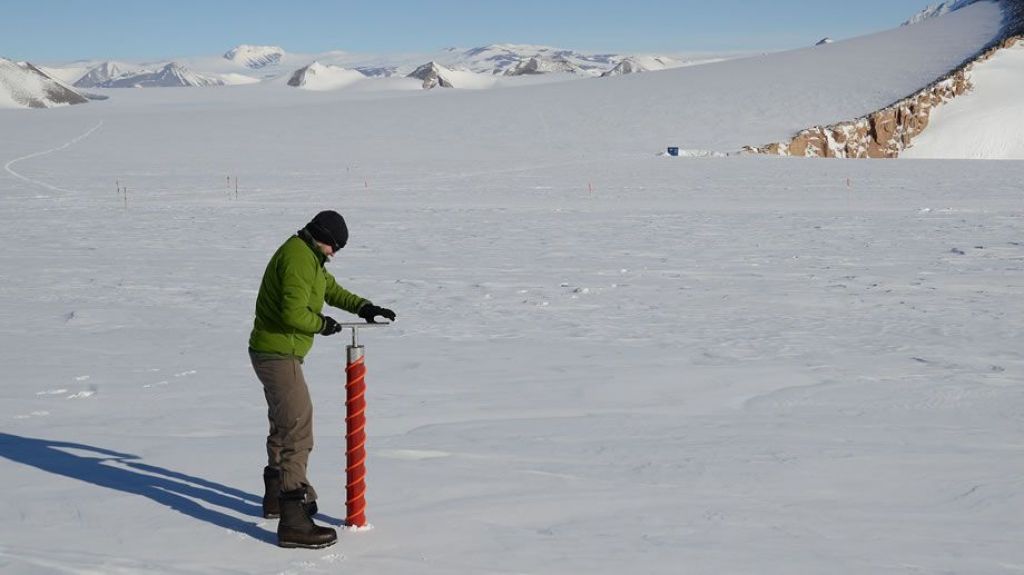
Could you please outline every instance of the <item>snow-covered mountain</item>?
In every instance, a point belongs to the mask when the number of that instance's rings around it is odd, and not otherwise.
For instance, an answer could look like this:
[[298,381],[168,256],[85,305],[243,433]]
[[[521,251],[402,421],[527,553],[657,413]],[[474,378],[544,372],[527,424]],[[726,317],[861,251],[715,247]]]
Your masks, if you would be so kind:
[[419,67],[408,75],[407,77],[418,79],[423,81],[422,88],[428,90],[438,86],[445,88],[451,88],[455,87],[450,77],[453,71],[432,61]]
[[76,87],[87,88],[102,87],[122,77],[147,72],[135,66],[130,65],[118,62],[106,61],[99,65],[92,68],[84,75],[72,84]]
[[[79,61],[49,66],[46,70],[52,76],[88,88],[137,87],[180,87],[247,84],[279,80],[284,84],[313,64],[354,70],[371,79],[403,78],[411,74],[424,75],[430,73],[421,69],[424,62],[434,62],[443,69],[437,72],[448,80],[458,76],[458,81],[448,82],[458,89],[477,89],[508,85],[521,85],[518,81],[487,80],[484,76],[511,78],[540,76],[555,73],[559,80],[600,75],[614,69],[627,58],[634,61],[619,68],[613,75],[618,75],[627,70],[656,70],[719,61],[737,55],[692,57],[655,55],[592,54],[547,46],[518,44],[494,44],[470,49],[448,48],[434,54],[368,55],[335,50],[316,54],[291,53],[278,46],[265,46],[242,44],[220,55],[164,60],[157,66],[150,62]],[[403,83],[376,84],[373,90],[407,89]],[[345,89],[352,82],[324,83],[335,87],[326,89]],[[524,82],[546,81],[535,78]]]
[[308,90],[331,90],[346,86],[367,79],[365,75],[358,71],[337,66],[326,65],[315,61],[309,65],[297,70],[288,81],[287,85]]
[[980,0],[951,0],[937,4],[931,5],[919,12],[903,23],[904,26],[916,24],[934,18],[947,14],[979,1]]
[[398,73],[398,66],[359,66],[353,69],[360,71],[365,76],[375,78],[388,78],[394,76]]
[[0,108],[48,108],[57,106],[86,103],[88,99],[72,88],[48,75],[37,67],[27,62],[15,62],[0,57]]
[[[611,54],[587,54],[570,50],[534,45],[508,44],[494,44],[459,52],[452,50],[449,58],[440,59],[444,63],[481,73],[505,74],[516,68],[523,70],[537,70],[521,72],[526,74],[543,73],[550,71],[562,72],[571,69],[579,71],[604,71],[613,67],[626,56]],[[533,64],[528,64],[532,60],[537,62]],[[507,75],[521,75],[511,73]]]
[[277,46],[262,46],[242,44],[226,52],[223,57],[226,59],[251,69],[260,69],[280,62],[285,55],[285,51],[281,48]]
[[96,85],[96,87],[115,88],[158,87],[196,87],[225,85],[224,80],[216,77],[199,74],[176,62],[171,62],[154,71],[144,71],[125,74]]
[[428,90],[439,86],[444,88],[477,89],[490,88],[498,83],[492,74],[484,74],[466,70],[454,70],[432,61],[422,65],[408,75],[406,77],[421,80],[423,89]]
[[550,58],[538,56],[533,56],[527,60],[520,62],[516,65],[504,71],[504,76],[511,76],[534,75],[554,73],[567,73],[576,74],[583,73],[585,70],[569,60],[559,57]]
[[612,69],[601,74],[601,77],[606,77],[660,70],[676,67],[682,64],[670,58],[659,56],[631,56],[623,59]]

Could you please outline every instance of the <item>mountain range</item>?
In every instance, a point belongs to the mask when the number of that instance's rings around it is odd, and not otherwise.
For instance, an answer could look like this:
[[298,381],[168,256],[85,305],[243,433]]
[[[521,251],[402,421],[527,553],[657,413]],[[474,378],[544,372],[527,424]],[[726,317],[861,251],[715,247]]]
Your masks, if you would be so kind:
[[[80,61],[39,66],[38,71],[69,89],[184,87],[200,87],[275,82],[307,90],[332,90],[350,86],[362,79],[405,78],[420,80],[419,86],[425,90],[436,87],[481,89],[506,84],[511,80],[499,81],[495,78],[548,75],[562,79],[631,73],[717,61],[724,57],[714,55],[691,57],[651,55],[592,54],[537,45],[496,44],[465,50],[449,48],[437,53],[407,56],[374,56],[335,51],[316,54],[289,53],[277,46],[239,45],[220,56],[184,58],[153,62]],[[20,77],[8,71],[4,91],[22,94],[32,92],[37,106],[48,101],[32,86],[14,86]],[[406,88],[414,84],[396,82],[388,85]],[[422,80],[433,69],[436,80]],[[52,105],[61,105],[65,100],[57,97]],[[19,99],[6,105],[21,107]]]
[[[595,54],[537,45],[515,44],[496,44],[464,50],[449,48],[437,53],[406,56],[374,56],[338,51],[315,54],[288,53],[281,47],[242,44],[218,56],[183,58],[153,62],[81,61],[41,66],[5,60],[0,73],[0,107],[47,107],[87,102],[78,89],[179,87],[203,87],[263,83],[278,83],[300,89],[318,91],[344,89],[370,79],[396,78],[394,82],[378,85],[378,89],[452,88],[479,89],[533,82],[561,81],[577,78],[608,77],[710,63],[739,56],[735,54],[690,56]],[[903,24],[910,25],[938,17],[972,4],[978,0],[953,0],[921,10]],[[822,45],[832,41],[826,38],[817,44]]]

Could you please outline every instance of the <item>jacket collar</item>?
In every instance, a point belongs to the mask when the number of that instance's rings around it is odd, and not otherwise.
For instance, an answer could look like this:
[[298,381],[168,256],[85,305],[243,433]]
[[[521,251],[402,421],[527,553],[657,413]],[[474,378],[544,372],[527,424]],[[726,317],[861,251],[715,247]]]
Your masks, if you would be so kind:
[[302,229],[297,232],[296,236],[300,238],[313,253],[316,257],[320,265],[322,266],[326,263],[327,258],[320,250],[311,234],[306,229]]

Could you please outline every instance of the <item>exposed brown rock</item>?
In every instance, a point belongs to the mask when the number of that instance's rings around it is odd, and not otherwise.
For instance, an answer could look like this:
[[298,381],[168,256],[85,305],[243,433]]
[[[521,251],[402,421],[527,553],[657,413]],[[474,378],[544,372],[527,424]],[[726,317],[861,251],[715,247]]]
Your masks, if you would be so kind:
[[891,140],[897,129],[897,122],[895,116],[895,112],[891,109],[885,109],[871,115],[870,119],[875,143],[883,146]]

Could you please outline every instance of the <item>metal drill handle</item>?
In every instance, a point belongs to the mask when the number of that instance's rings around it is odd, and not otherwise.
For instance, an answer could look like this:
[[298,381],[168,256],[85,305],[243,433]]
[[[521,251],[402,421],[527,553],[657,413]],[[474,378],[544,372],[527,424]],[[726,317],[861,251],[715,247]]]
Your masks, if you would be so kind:
[[352,342],[351,347],[358,347],[357,336],[358,329],[368,327],[381,327],[390,325],[392,322],[375,322],[371,323],[367,322],[348,322],[344,323],[339,323],[342,329],[352,329]]

